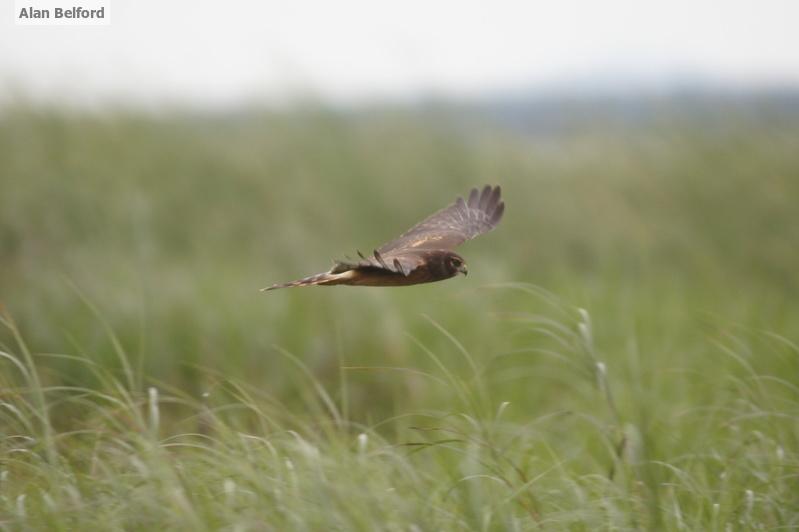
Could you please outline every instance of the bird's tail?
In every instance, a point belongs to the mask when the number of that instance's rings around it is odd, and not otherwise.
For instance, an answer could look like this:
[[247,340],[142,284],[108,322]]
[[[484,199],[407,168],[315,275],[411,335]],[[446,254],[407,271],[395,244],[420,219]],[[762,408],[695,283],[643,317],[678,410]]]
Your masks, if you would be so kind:
[[330,285],[341,284],[343,280],[349,272],[337,273],[325,272],[306,277],[301,279],[285,283],[274,284],[274,285],[261,289],[261,291],[266,291],[283,288],[294,287],[298,287],[318,285]]

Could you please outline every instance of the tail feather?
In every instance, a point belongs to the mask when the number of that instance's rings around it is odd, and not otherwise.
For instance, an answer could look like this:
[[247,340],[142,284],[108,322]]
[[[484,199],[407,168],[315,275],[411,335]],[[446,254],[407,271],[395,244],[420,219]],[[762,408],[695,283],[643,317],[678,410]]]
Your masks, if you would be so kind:
[[341,284],[344,278],[346,278],[349,272],[337,273],[325,272],[306,277],[301,279],[285,283],[280,283],[267,287],[261,289],[262,292],[281,288],[298,287],[320,285],[328,285]]

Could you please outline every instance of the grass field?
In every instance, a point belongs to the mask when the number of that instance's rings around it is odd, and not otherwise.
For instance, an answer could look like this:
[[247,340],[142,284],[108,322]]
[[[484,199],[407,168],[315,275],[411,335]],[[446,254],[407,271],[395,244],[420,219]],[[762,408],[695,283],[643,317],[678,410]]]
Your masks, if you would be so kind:
[[[323,110],[257,111],[242,116],[4,109],[0,119],[0,530],[628,530],[790,530],[799,526],[799,118],[750,103],[704,114],[667,107],[636,123],[620,122],[599,113],[539,130],[467,113],[387,109],[342,114]],[[501,183],[508,208],[499,229],[462,247],[471,275],[438,284],[399,289],[319,288],[259,293],[263,286],[325,270],[333,258],[370,250],[477,184]]]

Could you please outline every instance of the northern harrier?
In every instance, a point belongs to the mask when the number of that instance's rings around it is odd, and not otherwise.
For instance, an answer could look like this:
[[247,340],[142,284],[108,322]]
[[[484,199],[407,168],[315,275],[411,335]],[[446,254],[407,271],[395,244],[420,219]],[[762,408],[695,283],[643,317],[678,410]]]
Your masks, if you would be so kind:
[[453,204],[437,212],[411,228],[396,239],[385,244],[373,252],[373,256],[365,257],[359,251],[360,261],[336,261],[330,271],[287,283],[273,285],[261,290],[315,285],[402,286],[446,280],[460,273],[467,274],[466,262],[453,249],[464,242],[491,230],[499,223],[504,211],[504,204],[500,199],[500,188],[486,185],[481,192],[472,188],[467,202],[459,197]]

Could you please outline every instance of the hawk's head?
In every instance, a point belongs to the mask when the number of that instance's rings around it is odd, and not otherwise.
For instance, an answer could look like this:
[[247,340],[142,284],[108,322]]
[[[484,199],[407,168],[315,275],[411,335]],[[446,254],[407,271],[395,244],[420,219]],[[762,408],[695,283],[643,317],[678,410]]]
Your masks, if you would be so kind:
[[468,269],[465,261],[461,256],[456,253],[448,250],[443,258],[445,270],[451,278],[459,273],[466,275],[468,274]]

